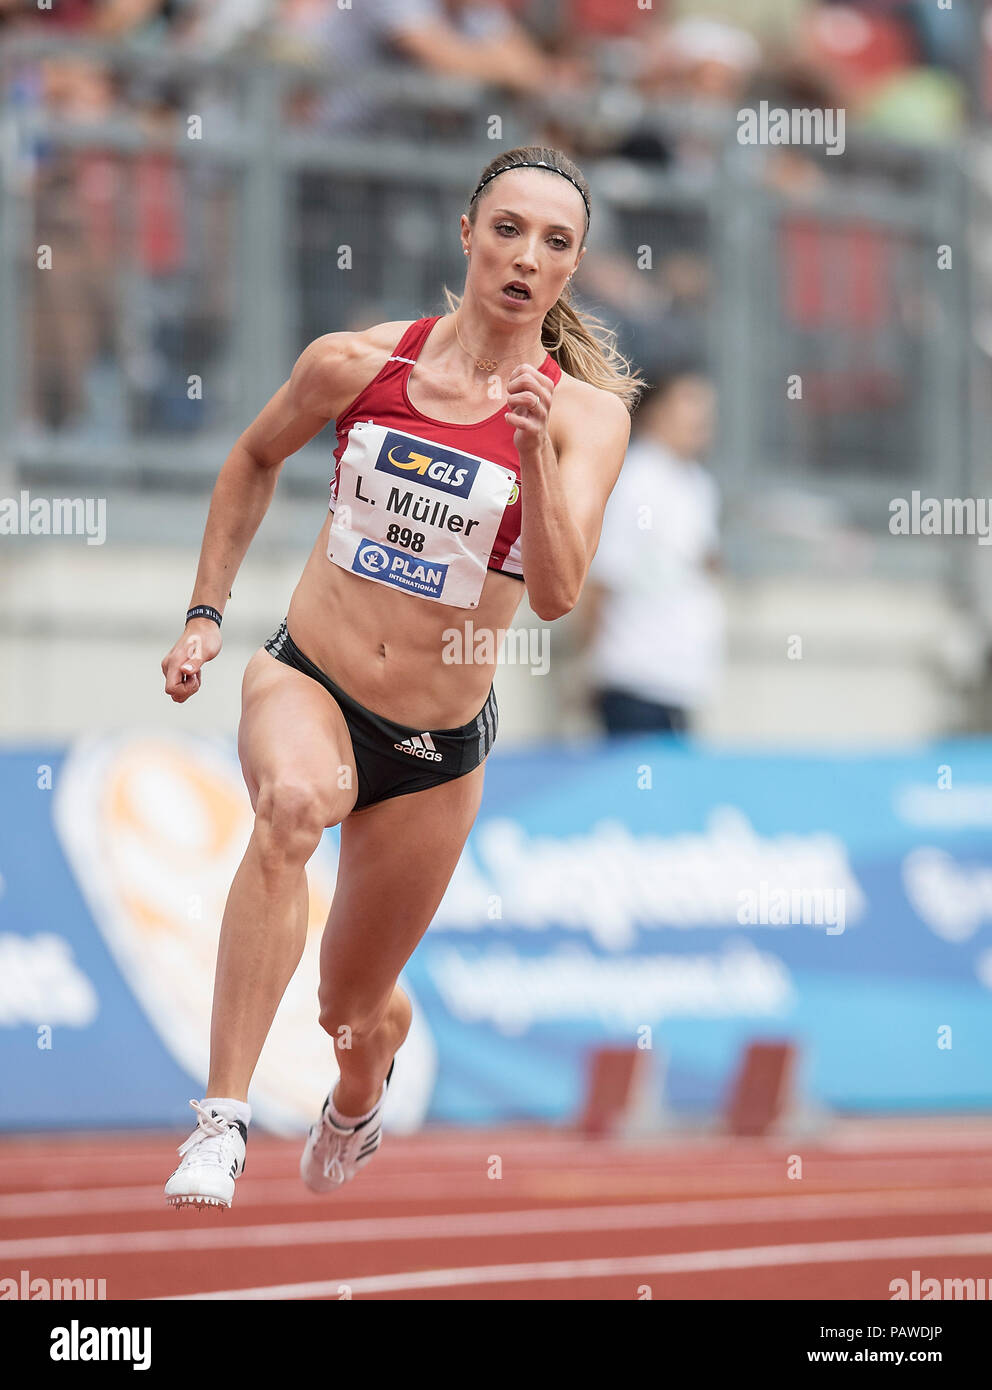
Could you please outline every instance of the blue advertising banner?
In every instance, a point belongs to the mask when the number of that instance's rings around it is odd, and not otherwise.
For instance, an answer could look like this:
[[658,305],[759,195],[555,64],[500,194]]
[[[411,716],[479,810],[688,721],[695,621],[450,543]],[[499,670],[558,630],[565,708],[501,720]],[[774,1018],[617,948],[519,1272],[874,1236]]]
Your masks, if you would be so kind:
[[[861,757],[730,755],[645,736],[595,745],[490,755],[482,808],[440,910],[401,978],[415,1005],[415,1028],[398,1056],[388,1126],[411,1131],[426,1122],[568,1121],[580,1110],[589,1051],[601,1043],[651,1047],[670,1110],[698,1118],[722,1106],[743,1044],[754,1039],[790,1039],[799,1047],[801,1087],[813,1104],[842,1111],[978,1110],[992,1106],[992,741],[956,741],[908,754]],[[226,894],[251,832],[251,812],[232,741],[131,733],[55,748],[0,753],[0,1127],[19,1128],[183,1124],[205,1081],[214,959]],[[261,1124],[295,1133],[311,1120],[334,1077],[333,1049],[317,1023],[317,949],[334,887],[339,838],[334,828],[310,862],[311,909],[307,945],[255,1074],[251,1099]]]
[[452,890],[408,969],[445,1061],[433,1099],[432,1114],[447,1119],[566,1117],[581,1105],[581,1057],[592,1044],[650,1041],[667,1059],[667,1099],[675,1111],[711,1111],[723,1102],[741,1047],[753,1038],[789,1038],[799,1045],[804,1088],[815,1104],[849,1111],[966,1110],[992,1104],[992,1076],[986,1060],[992,1039],[992,744],[958,743],[907,757],[832,758],[710,755],[648,739],[626,741],[584,756],[547,751],[492,769],[483,809]]

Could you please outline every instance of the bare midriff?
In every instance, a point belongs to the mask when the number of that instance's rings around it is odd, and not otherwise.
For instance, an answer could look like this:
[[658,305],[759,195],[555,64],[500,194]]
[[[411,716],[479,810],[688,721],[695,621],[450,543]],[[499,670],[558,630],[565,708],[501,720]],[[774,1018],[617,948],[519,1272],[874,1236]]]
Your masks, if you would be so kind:
[[433,731],[460,726],[475,718],[486,701],[494,675],[499,645],[524,596],[523,582],[496,571],[488,571],[477,607],[470,609],[441,604],[353,574],[327,558],[326,552],[332,515],[329,511],[290,602],[287,618],[288,633],[299,649],[349,695],[377,714],[403,724]]

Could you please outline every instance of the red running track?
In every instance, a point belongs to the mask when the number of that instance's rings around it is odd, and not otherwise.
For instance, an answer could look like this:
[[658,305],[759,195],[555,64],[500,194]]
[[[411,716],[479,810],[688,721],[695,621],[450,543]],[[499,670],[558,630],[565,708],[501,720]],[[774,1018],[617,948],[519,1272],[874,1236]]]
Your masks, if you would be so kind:
[[930,1121],[918,1123],[839,1123],[816,1139],[739,1140],[718,1137],[627,1142],[586,1140],[563,1133],[436,1131],[405,1137],[389,1135],[364,1174],[327,1198],[309,1193],[298,1179],[299,1144],[253,1132],[232,1210],[172,1211],[161,1190],[184,1134],[22,1136],[0,1139],[0,1277],[105,1279],[107,1298],[125,1298],[593,1300],[891,1299],[890,1281],[919,1277],[992,1279],[992,1122]]

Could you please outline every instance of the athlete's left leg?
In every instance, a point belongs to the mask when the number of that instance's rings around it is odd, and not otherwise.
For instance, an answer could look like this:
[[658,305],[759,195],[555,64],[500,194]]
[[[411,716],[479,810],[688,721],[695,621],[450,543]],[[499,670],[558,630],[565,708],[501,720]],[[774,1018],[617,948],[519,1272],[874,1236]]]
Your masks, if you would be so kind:
[[388,799],[349,815],[342,821],[337,883],[321,945],[320,1022],[334,1043],[341,1076],[331,1099],[340,1114],[362,1116],[378,1102],[393,1056],[410,1030],[410,1002],[395,981],[430,924],[444,894],[481,804],[485,761],[468,774],[426,790]]

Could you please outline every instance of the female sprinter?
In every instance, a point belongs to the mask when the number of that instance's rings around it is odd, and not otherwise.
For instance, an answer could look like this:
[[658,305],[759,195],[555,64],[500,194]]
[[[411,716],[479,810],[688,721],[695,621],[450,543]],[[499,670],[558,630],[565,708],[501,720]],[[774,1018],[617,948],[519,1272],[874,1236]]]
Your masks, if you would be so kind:
[[476,816],[497,721],[492,665],[446,663],[451,632],[466,620],[493,633],[496,652],[526,590],[535,615],[550,622],[574,608],[598,543],[604,510],[626,452],[632,407],[642,386],[608,332],[597,337],[570,304],[568,283],[581,261],[589,222],[589,186],[578,168],[558,150],[520,146],[488,164],[461,220],[460,236],[467,262],[464,294],[445,315],[322,336],[305,348],[287,381],[237,441],[214,486],[185,632],[162,662],[166,693],[181,703],[199,690],[204,663],[219,655],[223,602],[272,497],[283,462],[334,419],[338,441],[331,507],[281,624],[245,667],[238,748],[256,820],[223,915],[215,981],[207,1098],[192,1102],[198,1122],[164,1191],[172,1205],[230,1205],[246,1152],[249,1083],[278,1005],[303,953],[309,909],[305,868],[327,826],[341,825],[338,879],[321,946],[320,1022],[336,1046],[340,1078],[309,1131],[300,1176],[315,1191],[329,1191],[355,1176],[380,1145],[380,1110],[397,1051],[411,1026],[411,1004],[396,980],[439,906]]

